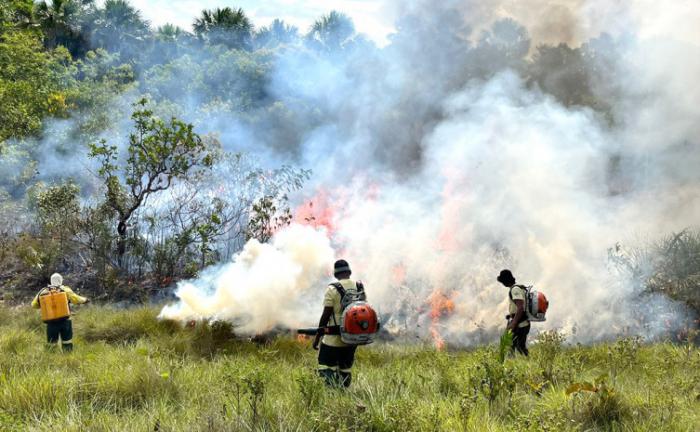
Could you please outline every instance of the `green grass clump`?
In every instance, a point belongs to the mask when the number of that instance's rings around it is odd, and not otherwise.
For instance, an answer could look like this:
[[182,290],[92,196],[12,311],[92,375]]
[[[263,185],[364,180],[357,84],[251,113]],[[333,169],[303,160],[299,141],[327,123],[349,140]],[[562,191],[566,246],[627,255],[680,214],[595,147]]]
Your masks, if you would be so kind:
[[248,431],[278,430],[301,431],[559,431],[618,430],[623,431],[700,430],[700,351],[696,346],[661,343],[647,345],[631,338],[588,347],[567,345],[561,332],[546,332],[530,345],[530,358],[506,355],[499,343],[474,349],[437,352],[428,346],[378,344],[358,349],[352,387],[347,391],[326,388],[315,374],[316,355],[307,342],[284,335],[258,344],[235,337],[232,326],[224,323],[185,325],[157,320],[157,308],[118,309],[85,306],[74,316],[75,352],[66,354],[44,347],[44,328],[34,310],[0,308],[0,430],[65,431]]

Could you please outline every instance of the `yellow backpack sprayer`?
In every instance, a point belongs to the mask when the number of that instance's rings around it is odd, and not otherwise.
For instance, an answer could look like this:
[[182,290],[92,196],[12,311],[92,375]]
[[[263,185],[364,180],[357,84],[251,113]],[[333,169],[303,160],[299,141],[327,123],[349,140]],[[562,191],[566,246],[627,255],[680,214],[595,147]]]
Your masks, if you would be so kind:
[[59,287],[50,286],[43,292],[39,296],[40,313],[42,321],[47,322],[69,317],[70,313],[67,294]]

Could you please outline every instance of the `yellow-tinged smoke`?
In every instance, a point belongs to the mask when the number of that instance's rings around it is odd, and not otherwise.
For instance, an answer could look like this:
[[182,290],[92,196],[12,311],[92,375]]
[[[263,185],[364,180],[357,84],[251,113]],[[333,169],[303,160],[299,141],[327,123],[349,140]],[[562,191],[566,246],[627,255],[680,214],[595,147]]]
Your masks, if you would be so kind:
[[276,326],[291,327],[309,324],[303,321],[309,314],[304,312],[311,308],[318,309],[319,305],[304,301],[308,296],[321,293],[323,286],[322,281],[326,279],[333,262],[334,256],[325,232],[309,227],[294,224],[277,233],[269,244],[263,244],[254,239],[249,241],[241,252],[233,258],[233,262],[208,270],[198,279],[179,283],[175,294],[180,299],[178,303],[164,307],[160,314],[161,318],[180,320],[219,319],[228,320],[237,325],[236,332],[246,334],[255,334],[271,330]]

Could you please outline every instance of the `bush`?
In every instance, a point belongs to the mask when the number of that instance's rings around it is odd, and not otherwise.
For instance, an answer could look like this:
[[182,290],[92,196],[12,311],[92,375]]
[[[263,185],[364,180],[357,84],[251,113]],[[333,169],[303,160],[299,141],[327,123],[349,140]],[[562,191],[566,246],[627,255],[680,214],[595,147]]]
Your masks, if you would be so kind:
[[562,332],[555,330],[540,332],[536,340],[536,349],[531,350],[534,358],[536,358],[542,369],[542,375],[544,379],[553,383],[557,382],[556,365],[556,361],[562,350],[563,344],[567,338]]
[[656,256],[653,274],[649,278],[646,285],[649,291],[667,294],[670,298],[684,302],[700,314],[700,231],[687,229],[677,234],[666,237],[656,244],[654,248]]
[[607,382],[607,375],[600,376],[593,382],[574,383],[567,388],[566,393],[574,396],[574,413],[579,416],[581,421],[586,424],[599,427],[610,427],[612,424],[621,422],[625,417],[629,415],[629,410],[616,390]]

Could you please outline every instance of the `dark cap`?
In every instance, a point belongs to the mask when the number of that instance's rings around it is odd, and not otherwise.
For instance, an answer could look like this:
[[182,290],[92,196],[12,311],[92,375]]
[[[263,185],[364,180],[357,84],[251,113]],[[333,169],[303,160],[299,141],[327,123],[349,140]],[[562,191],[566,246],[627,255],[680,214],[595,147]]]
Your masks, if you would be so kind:
[[344,273],[346,272],[351,274],[351,270],[349,265],[347,261],[346,261],[342,259],[341,260],[337,260],[334,264],[334,276],[338,277],[338,274]]
[[507,286],[515,283],[515,279],[511,271],[507,269],[503,269],[505,270],[502,270],[497,278],[497,281]]

